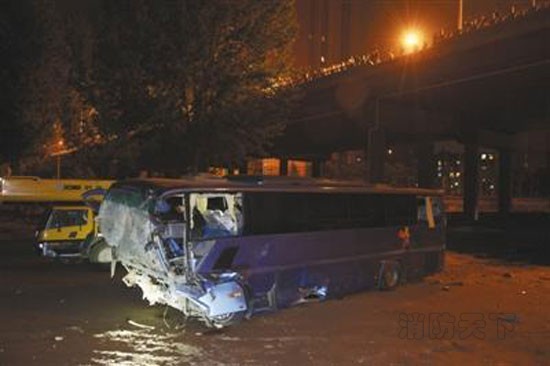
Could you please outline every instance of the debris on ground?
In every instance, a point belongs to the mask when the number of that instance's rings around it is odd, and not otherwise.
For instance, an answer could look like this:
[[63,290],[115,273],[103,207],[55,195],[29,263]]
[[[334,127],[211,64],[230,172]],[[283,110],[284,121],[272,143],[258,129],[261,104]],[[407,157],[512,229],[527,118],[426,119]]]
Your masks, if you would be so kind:
[[135,326],[139,328],[151,330],[154,330],[155,328],[154,326],[146,325],[138,323],[132,320],[128,319],[128,324]]
[[70,326],[66,328],[68,330],[77,332],[83,334],[84,332],[84,331],[81,327],[77,326]]

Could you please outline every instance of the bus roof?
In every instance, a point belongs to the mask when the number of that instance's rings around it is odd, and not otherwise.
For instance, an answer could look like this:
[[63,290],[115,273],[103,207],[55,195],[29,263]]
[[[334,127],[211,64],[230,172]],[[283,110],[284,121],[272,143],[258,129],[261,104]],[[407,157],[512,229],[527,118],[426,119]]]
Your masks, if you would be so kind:
[[280,192],[355,193],[405,194],[418,195],[444,195],[442,190],[416,188],[398,188],[383,184],[367,184],[362,181],[349,181],[317,178],[303,178],[272,176],[232,176],[223,178],[207,175],[200,175],[174,179],[155,178],[149,179],[133,179],[121,181],[114,184],[111,188],[123,188],[136,189],[153,193],[157,196],[188,192],[263,192],[267,191],[274,192]]

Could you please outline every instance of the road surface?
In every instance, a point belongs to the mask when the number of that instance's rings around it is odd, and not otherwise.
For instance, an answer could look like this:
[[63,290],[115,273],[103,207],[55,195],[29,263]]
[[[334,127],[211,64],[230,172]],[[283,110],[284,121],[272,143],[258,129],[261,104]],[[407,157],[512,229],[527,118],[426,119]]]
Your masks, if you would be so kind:
[[236,326],[219,331],[207,330],[198,322],[185,322],[177,312],[160,306],[148,306],[137,289],[128,288],[120,281],[122,270],[111,280],[107,269],[84,263],[61,263],[34,256],[24,223],[19,226],[8,223],[0,226],[0,365],[316,365],[408,365],[427,364],[544,365],[550,358],[550,267],[493,258],[481,258],[449,251],[445,272],[389,292],[366,292],[341,299],[309,304],[255,317]]

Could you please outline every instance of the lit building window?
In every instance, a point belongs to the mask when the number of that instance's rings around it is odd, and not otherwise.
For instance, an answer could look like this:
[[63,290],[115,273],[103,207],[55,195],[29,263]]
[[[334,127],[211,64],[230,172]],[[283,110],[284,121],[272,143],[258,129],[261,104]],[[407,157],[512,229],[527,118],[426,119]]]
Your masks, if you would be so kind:
[[263,159],[262,166],[263,175],[275,176],[279,175],[280,169],[280,159],[271,158],[269,159]]
[[288,175],[291,176],[305,177],[313,175],[312,174],[312,164],[311,162],[296,160],[289,160],[287,165],[288,169]]
[[280,169],[280,160],[275,158],[269,158],[267,159],[262,159],[250,160],[247,164],[247,168],[248,174],[255,175],[269,175],[273,176],[279,175]]

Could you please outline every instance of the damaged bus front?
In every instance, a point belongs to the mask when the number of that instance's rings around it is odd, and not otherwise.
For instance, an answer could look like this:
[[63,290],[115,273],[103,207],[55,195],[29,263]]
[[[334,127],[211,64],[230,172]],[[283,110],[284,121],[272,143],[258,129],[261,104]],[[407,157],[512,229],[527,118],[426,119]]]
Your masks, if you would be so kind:
[[445,220],[439,191],[377,187],[356,183],[320,180],[258,179],[245,178],[223,179],[190,178],[185,180],[141,180],[116,183],[109,191],[100,209],[99,218],[103,235],[113,252],[113,263],[120,262],[128,271],[123,281],[129,286],[139,285],[150,304],[166,304],[179,310],[188,316],[201,318],[208,326],[222,327],[254,313],[273,310],[309,301],[341,296],[371,288],[392,289],[402,283],[442,269],[445,232]]
[[[191,240],[192,234],[198,232],[199,206],[205,215],[201,218],[204,231],[211,236],[236,235],[238,228],[235,208],[238,202],[227,202],[222,195],[200,195],[200,197],[179,192],[170,192],[165,195],[159,195],[161,190],[139,184],[130,185],[121,183],[110,189],[100,209],[99,219],[104,237],[113,250],[113,267],[118,260],[128,272],[123,281],[130,287],[137,285],[142,289],[144,298],[151,304],[165,304],[180,310],[187,316],[202,318],[209,326],[220,327],[241,319],[248,310],[244,286],[238,273],[228,270],[220,270],[202,274],[197,272],[197,264],[213,244],[210,240],[195,242]],[[191,223],[190,216],[196,221]],[[194,211],[187,209],[194,206]]]

